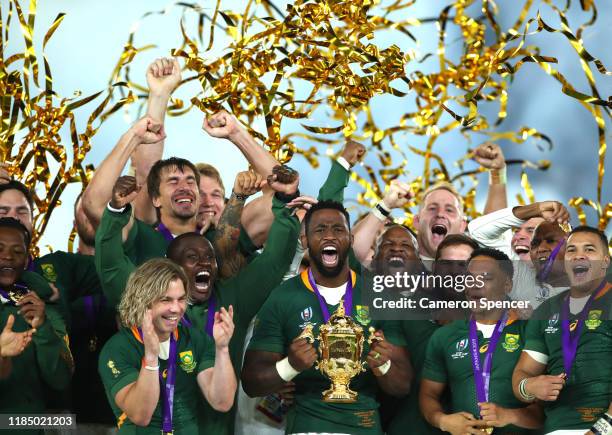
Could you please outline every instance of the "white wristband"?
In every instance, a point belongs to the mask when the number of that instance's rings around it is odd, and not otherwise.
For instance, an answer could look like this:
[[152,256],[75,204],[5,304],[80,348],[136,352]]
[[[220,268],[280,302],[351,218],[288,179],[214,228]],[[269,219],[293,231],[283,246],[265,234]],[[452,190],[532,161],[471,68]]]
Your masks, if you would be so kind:
[[391,364],[391,360],[388,360],[387,362],[382,365],[378,367],[373,369],[373,372],[375,376],[384,376],[390,370]]
[[108,210],[112,212],[119,213],[123,213],[126,207],[125,206],[119,209],[114,208],[110,205],[110,201],[107,206]]
[[375,207],[371,209],[371,213],[379,220],[382,222],[384,222],[387,220],[387,216],[384,215]]
[[158,371],[160,366],[159,365],[155,366],[150,366],[146,365],[143,367],[147,370],[152,371]]
[[294,369],[289,362],[287,357],[284,358],[276,363],[276,368],[279,375],[284,381],[288,382],[297,376],[300,372]]
[[343,157],[341,156],[336,159],[336,160],[345,170],[349,171],[351,170],[351,166],[350,163]]
[[612,434],[612,425],[604,418],[606,417],[601,417],[603,418],[598,419],[592,427],[591,430],[594,433],[604,435],[608,435]]

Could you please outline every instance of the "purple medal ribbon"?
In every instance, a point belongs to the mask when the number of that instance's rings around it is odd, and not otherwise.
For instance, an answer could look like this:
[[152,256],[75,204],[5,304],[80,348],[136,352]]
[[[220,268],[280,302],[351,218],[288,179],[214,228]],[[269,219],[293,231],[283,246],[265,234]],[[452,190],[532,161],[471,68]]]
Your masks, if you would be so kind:
[[[209,299],[208,302],[207,321],[206,319],[205,332],[211,337],[213,337],[214,316],[216,309],[216,300],[214,294],[212,294]],[[191,328],[192,324],[191,320],[188,317],[186,313],[182,318],[182,322],[186,327]]]
[[501,318],[497,322],[493,334],[490,339],[482,366],[480,360],[478,334],[476,322],[472,317],[469,322],[469,338],[470,352],[472,363],[477,399],[478,403],[489,402],[489,388],[491,373],[493,355],[498,341],[506,325],[508,318],[508,311],[504,311]]
[[164,224],[160,222],[157,227],[157,231],[161,233],[165,239],[166,241],[170,242],[175,239],[174,238],[174,237],[170,231]]
[[543,281],[547,278],[551,271],[555,260],[559,252],[566,242],[566,238],[562,238],[558,243],[553,249],[546,262],[536,277],[539,281]]
[[[177,344],[174,332],[170,333],[170,345],[168,363],[166,371],[166,381],[164,385],[163,371],[159,371],[160,392],[162,403],[162,434],[173,434],[173,406],[176,372]],[[138,330],[141,340],[144,341],[141,328],[138,328]]]
[[573,334],[570,330],[569,311],[569,293],[562,302],[561,311],[562,352],[566,379],[569,379],[572,367],[576,357],[577,349],[583,325],[586,319],[591,303],[603,289],[607,281],[605,278],[593,293],[592,293],[584,307],[577,317],[577,322],[575,330]]
[[[319,291],[312,274],[312,270],[310,267],[308,271],[308,276],[309,282],[318,300],[323,314],[324,322],[329,322],[330,314],[328,309],[327,304],[322,296]],[[349,275],[348,280],[343,298],[345,313],[348,317],[352,315],[352,275],[349,269]]]

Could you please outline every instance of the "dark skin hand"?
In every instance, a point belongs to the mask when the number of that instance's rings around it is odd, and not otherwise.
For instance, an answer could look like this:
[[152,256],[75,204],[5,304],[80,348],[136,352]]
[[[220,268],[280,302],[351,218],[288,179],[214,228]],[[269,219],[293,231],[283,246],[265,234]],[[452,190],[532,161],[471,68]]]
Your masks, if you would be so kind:
[[351,167],[357,163],[362,160],[366,152],[365,146],[358,142],[348,139],[341,153],[341,157],[347,160],[347,161]]
[[23,316],[26,321],[31,327],[35,329],[41,326],[45,320],[45,303],[41,300],[35,292],[29,292],[15,304],[20,307],[18,313]]

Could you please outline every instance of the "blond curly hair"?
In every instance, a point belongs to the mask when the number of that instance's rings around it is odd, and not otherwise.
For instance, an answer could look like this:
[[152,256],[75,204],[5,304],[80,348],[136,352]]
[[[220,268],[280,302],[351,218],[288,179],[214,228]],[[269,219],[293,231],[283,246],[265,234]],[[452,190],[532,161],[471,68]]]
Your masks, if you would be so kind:
[[189,288],[188,279],[181,266],[165,258],[156,258],[147,261],[134,270],[129,277],[118,307],[119,314],[122,325],[128,327],[141,326],[146,310],[151,307],[153,303],[161,299],[166,293],[171,282],[177,280],[181,280],[187,294]]

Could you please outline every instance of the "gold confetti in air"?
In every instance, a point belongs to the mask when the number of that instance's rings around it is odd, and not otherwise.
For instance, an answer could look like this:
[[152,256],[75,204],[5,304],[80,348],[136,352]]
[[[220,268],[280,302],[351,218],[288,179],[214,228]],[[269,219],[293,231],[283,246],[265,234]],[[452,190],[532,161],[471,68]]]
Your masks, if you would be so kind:
[[[50,64],[45,55],[45,48],[66,14],[60,13],[44,35],[41,58],[34,49],[36,1],[31,0],[26,14],[17,0],[10,0],[7,11],[0,8],[0,108],[0,157],[8,166],[9,173],[16,179],[25,183],[33,191],[35,204],[33,227],[34,231],[32,246],[36,255],[36,244],[44,232],[54,209],[61,203],[60,198],[68,183],[83,183],[83,189],[93,168],[83,167],[83,160],[91,148],[91,140],[100,126],[93,126],[111,99],[110,92],[90,114],[84,131],[78,133],[74,113],[106,92],[102,91],[86,97],[61,98],[54,90]],[[6,53],[9,37],[17,37],[20,33],[14,29],[20,29],[23,40],[23,52]],[[17,22],[9,33],[11,22],[15,18]],[[42,56],[42,77],[40,61]],[[61,133],[62,128],[68,133]]]
[[[302,155],[315,168],[319,157],[333,154],[332,148],[348,137],[369,143],[368,150],[378,156],[381,170],[364,164],[365,176],[353,171],[352,178],[362,189],[357,202],[369,206],[380,197],[386,184],[396,177],[408,180],[418,194],[438,180],[451,180],[463,190],[467,215],[478,216],[475,206],[476,171],[464,171],[474,134],[485,136],[488,141],[505,140],[518,145],[533,140],[553,146],[547,135],[527,126],[511,132],[498,129],[508,115],[509,83],[526,63],[535,64],[560,84],[559,91],[577,100],[592,114],[598,128],[599,148],[598,156],[597,199],[572,198],[568,205],[575,208],[581,222],[585,222],[584,205],[596,210],[599,228],[605,229],[610,219],[612,204],[601,204],[606,148],[604,116],[610,116],[611,100],[601,96],[595,84],[593,65],[599,74],[611,75],[602,62],[591,55],[582,44],[581,33],[596,22],[597,14],[594,2],[581,2],[581,10],[592,13],[590,19],[573,32],[565,16],[572,3],[568,0],[563,11],[547,0],[537,6],[550,8],[560,19],[561,27],[557,29],[547,24],[539,13],[528,19],[533,0],[524,1],[514,25],[504,31],[496,20],[499,7],[492,1],[456,1],[442,9],[436,18],[416,18],[409,13],[417,0],[295,1],[283,10],[270,0],[249,0],[242,12],[223,10],[218,0],[214,10],[184,3],[175,4],[183,10],[180,25],[184,43],[171,54],[184,58],[186,72],[194,73],[183,81],[198,80],[203,90],[193,97],[188,108],[178,99],[169,111],[171,115],[183,114],[195,106],[208,115],[223,107],[237,116],[254,137],[260,139],[277,158],[286,162],[296,155]],[[528,44],[530,36],[542,32],[561,34],[576,52],[590,88],[579,90],[552,66],[559,60],[540,53],[539,47]],[[379,128],[372,115],[371,103],[375,96],[386,95],[414,98],[416,109],[403,114],[397,126]],[[380,48],[373,41],[377,34],[386,32],[400,38],[411,38],[416,48],[421,45],[413,34],[417,26],[430,26],[430,36],[438,41],[436,52],[417,55],[417,50],[402,51],[395,44]],[[110,81],[124,80],[130,89],[145,90],[128,79],[129,63],[143,48],[135,48],[133,31]],[[506,163],[521,166],[521,184],[528,201],[534,201],[535,195],[528,178],[528,169],[547,170],[551,165],[549,161],[512,160]],[[458,27],[463,51],[459,59],[453,60],[446,55],[448,45],[458,43],[447,38],[450,26]],[[451,146],[465,146],[466,155],[455,163],[452,175],[444,163],[444,152]],[[220,30],[231,37],[231,44],[224,48],[220,56],[208,55]],[[478,111],[481,103],[497,103],[497,115],[491,120]],[[313,126],[313,114],[321,109],[329,116],[331,126]],[[419,65],[430,57],[438,58],[438,71],[422,72]],[[422,173],[410,173],[405,166],[417,156],[423,160]],[[405,133],[426,138],[424,148],[406,143]],[[458,130],[465,138],[464,144],[451,143],[444,135]],[[299,119],[302,129],[284,127],[283,121]],[[197,22],[197,34],[190,36],[187,30],[191,21]],[[265,121],[265,132],[252,127],[261,118]],[[411,202],[406,208],[406,223],[412,223]],[[469,6],[481,5],[477,17]],[[485,37],[486,28],[493,29],[494,37]],[[297,95],[305,87],[309,90],[308,95]],[[168,13],[168,9],[143,16]],[[298,144],[306,142],[311,146],[300,148]],[[524,204],[525,200],[520,194],[517,201]]]

